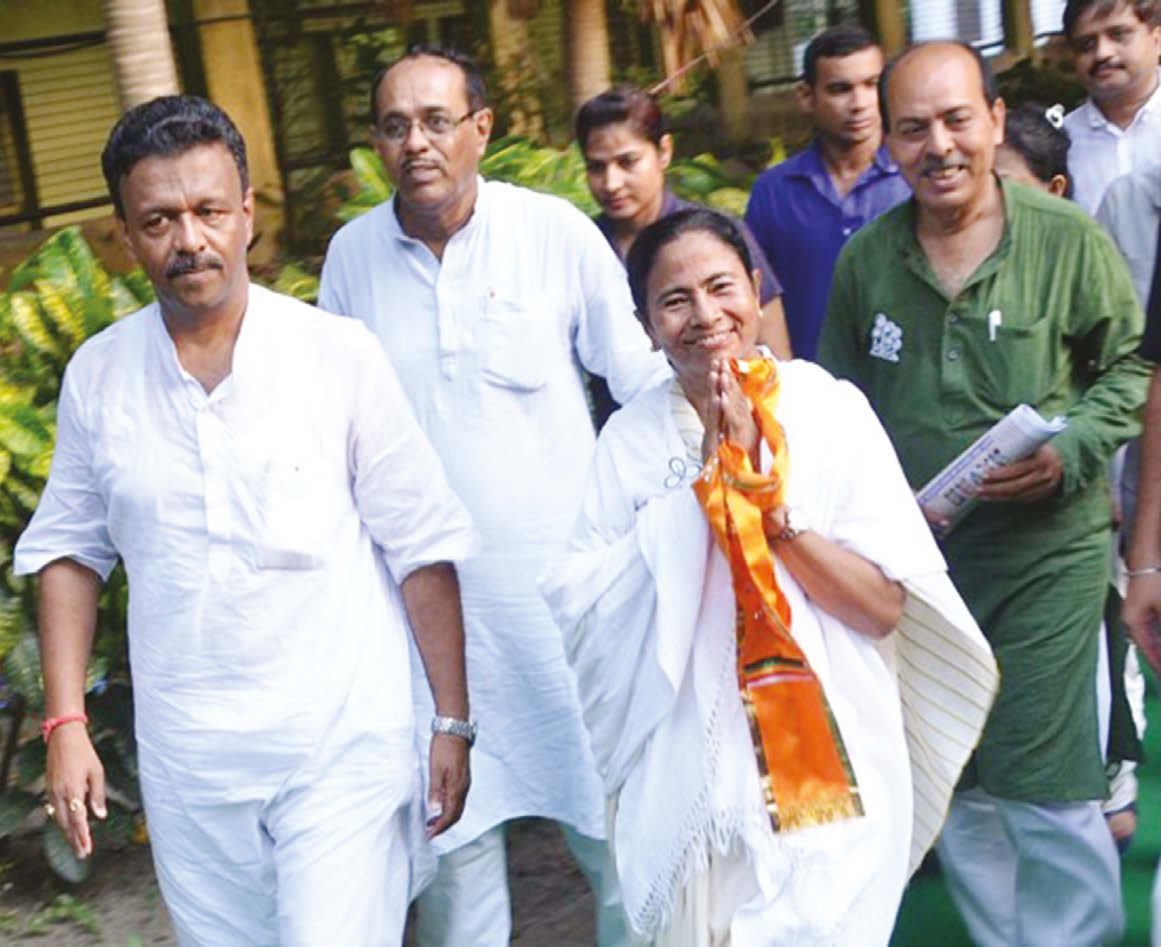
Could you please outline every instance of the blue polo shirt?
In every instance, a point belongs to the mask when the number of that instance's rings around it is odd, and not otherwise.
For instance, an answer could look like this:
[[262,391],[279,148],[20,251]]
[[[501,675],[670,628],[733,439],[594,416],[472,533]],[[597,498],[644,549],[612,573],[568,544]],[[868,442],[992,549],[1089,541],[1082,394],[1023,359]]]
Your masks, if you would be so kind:
[[782,283],[784,308],[794,356],[814,361],[825,312],[833,270],[843,244],[857,229],[909,197],[910,189],[884,147],[845,198],[839,198],[822,160],[819,142],[817,138],[808,148],[759,175],[752,191],[744,218]]
[[[782,286],[756,239],[744,221],[728,215],[738,227],[750,251],[753,266],[761,272],[759,291],[760,303],[764,306],[774,298],[782,294],[783,290]],[[664,196],[658,219],[664,218],[682,210],[697,209],[703,206],[682,200],[667,189]],[[613,220],[603,213],[593,219],[616,253],[617,249]]]

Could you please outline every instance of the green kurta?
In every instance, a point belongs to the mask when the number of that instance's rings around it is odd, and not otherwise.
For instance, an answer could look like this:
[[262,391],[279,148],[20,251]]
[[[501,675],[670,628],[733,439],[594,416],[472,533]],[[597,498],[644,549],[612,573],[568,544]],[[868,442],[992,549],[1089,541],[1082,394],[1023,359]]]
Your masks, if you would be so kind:
[[947,298],[915,236],[916,206],[913,198],[862,229],[845,246],[837,265],[818,360],[840,377],[850,378],[866,393],[891,436],[909,481],[917,489],[1016,404],[1027,402],[1047,418],[1063,413],[1069,427],[1052,441],[1062,457],[1063,472],[1059,495],[1035,503],[997,502],[979,504],[942,543],[953,580],[995,650],[1003,681],[991,718],[961,787],[979,785],[996,796],[1038,802],[1063,802],[1104,797],[1107,791],[1097,732],[1095,675],[1098,635],[1106,595],[1110,518],[1106,465],[1116,446],[1136,433],[1151,366],[1135,355],[1144,319],[1123,259],[1097,225],[1075,206],[1030,188],[1004,181],[1006,227],[1001,242],[953,300]]

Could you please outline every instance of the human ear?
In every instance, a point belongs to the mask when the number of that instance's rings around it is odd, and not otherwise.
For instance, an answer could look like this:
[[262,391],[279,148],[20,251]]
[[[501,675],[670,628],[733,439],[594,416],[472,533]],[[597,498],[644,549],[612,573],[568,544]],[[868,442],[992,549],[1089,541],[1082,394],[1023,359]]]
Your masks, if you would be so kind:
[[808,116],[813,116],[814,107],[813,88],[804,80],[799,80],[794,87],[795,98],[801,112]]
[[997,145],[1003,144],[1004,140],[1006,112],[1006,104],[1002,98],[997,97],[990,110],[996,129],[994,136],[994,144]]
[[1055,174],[1048,183],[1048,189],[1050,193],[1057,196],[1064,197],[1068,188],[1068,180],[1063,174]]
[[667,169],[671,162],[673,154],[673,139],[671,134],[666,133],[662,135],[658,143],[659,159],[660,166],[663,171]]

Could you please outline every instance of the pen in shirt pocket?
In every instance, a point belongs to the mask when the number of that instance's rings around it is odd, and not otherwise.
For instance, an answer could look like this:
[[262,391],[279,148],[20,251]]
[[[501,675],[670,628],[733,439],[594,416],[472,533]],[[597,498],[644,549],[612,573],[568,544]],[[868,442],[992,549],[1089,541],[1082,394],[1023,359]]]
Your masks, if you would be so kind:
[[1002,323],[1002,314],[1000,310],[992,310],[987,317],[989,342],[995,342],[997,329]]

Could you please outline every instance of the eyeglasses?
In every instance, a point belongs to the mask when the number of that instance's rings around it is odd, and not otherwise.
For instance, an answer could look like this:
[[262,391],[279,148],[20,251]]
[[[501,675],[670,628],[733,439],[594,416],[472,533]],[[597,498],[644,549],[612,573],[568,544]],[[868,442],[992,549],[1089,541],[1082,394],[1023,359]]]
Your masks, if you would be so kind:
[[424,135],[429,139],[436,139],[448,136],[460,125],[480,110],[472,109],[456,120],[445,112],[430,112],[414,119],[399,115],[388,116],[377,126],[379,134],[389,142],[400,143],[408,137],[414,124],[418,123]]

